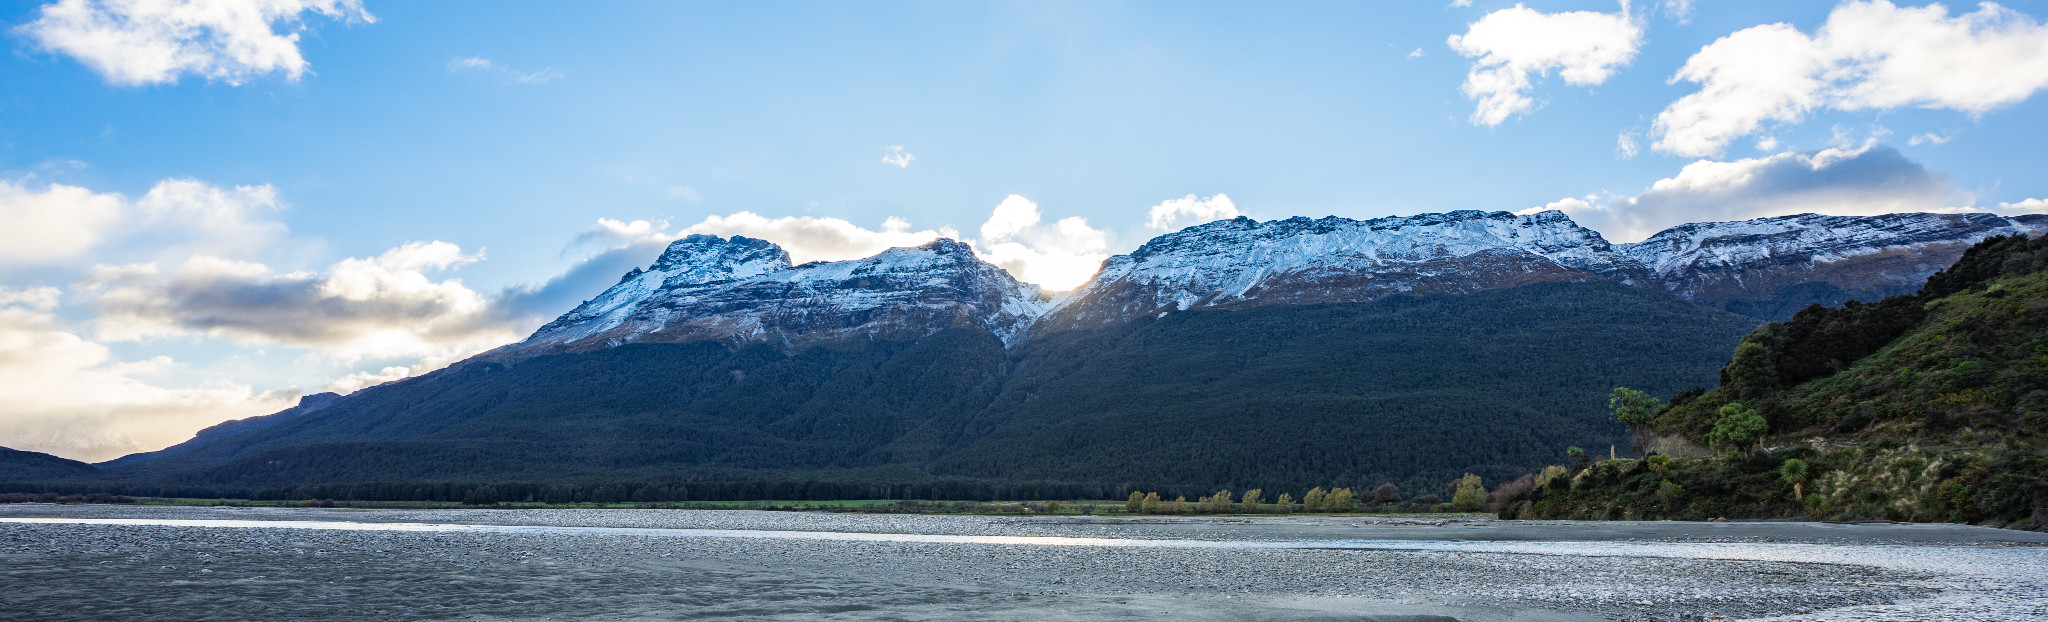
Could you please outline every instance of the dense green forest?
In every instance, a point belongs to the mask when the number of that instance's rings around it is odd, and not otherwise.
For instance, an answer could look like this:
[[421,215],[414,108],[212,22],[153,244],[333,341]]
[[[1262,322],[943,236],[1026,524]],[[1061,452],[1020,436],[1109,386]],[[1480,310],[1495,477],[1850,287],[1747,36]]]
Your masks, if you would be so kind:
[[1669,391],[1712,382],[1722,352],[1753,326],[1754,320],[1701,308],[1659,292],[1605,282],[1541,284],[1469,294],[1391,298],[1369,303],[1274,306],[1228,311],[1177,312],[1106,329],[1055,333],[1019,347],[1017,366],[995,402],[975,422],[972,440],[934,463],[935,473],[995,479],[1083,480],[1108,476],[1140,482],[1303,491],[1316,486],[1368,488],[1391,481],[1404,489],[1433,490],[1468,472],[1492,481],[1561,459],[1567,442],[1626,443],[1621,426],[1606,420],[1600,391],[1620,383]]
[[1121,498],[1136,489],[1197,498],[1224,488],[1305,491],[1317,487],[1369,489],[1388,482],[1407,490],[1434,491],[1469,472],[1495,480],[1557,461],[1566,442],[1624,443],[1623,427],[1605,419],[1598,390],[1620,384],[1667,392],[1714,381],[1723,353],[1755,324],[1751,319],[1701,308],[1655,290],[1602,282],[1541,284],[1471,294],[1397,297],[1374,302],[1179,312],[1094,330],[1046,333],[1008,351],[987,331],[953,328],[916,341],[873,341],[787,352],[767,345],[641,344],[504,364],[476,362],[358,393],[320,409],[160,454],[116,461],[92,476],[5,479],[4,492],[95,492],[138,496],[372,499],[458,501],[485,487],[506,500],[649,501],[870,498],[987,499]]
[[1681,394],[1635,423],[1640,441],[1667,451],[1644,459],[1579,463],[1568,474],[1549,473],[1518,502],[1497,493],[1505,514],[1538,517],[1626,518],[1815,517],[1967,522],[2032,527],[2048,524],[2048,380],[2048,238],[1998,237],[1973,246],[1955,265],[1931,277],[1918,293],[1836,308],[1810,307],[1783,323],[1768,324],[1744,338],[1723,370],[1719,388]]

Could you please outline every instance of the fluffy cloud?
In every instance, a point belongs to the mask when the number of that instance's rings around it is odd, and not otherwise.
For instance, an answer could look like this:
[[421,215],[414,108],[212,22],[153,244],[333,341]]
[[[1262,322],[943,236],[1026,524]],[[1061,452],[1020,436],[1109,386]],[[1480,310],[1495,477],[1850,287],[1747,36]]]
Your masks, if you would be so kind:
[[1022,281],[1037,284],[1049,290],[1064,291],[1079,287],[1098,271],[1103,261],[1108,258],[1109,236],[1107,231],[1091,228],[1082,217],[1063,218],[1050,225],[1041,224],[1042,216],[1036,204],[1019,195],[1012,194],[1006,197],[993,211],[980,230],[981,239],[970,241],[983,259],[1003,268]]
[[122,341],[198,333],[245,343],[277,343],[318,349],[343,360],[402,357],[448,358],[465,355],[520,338],[518,331],[502,322],[488,299],[453,279],[434,281],[427,272],[449,270],[480,259],[447,242],[408,243],[374,258],[348,258],[319,273],[303,272],[277,273],[265,265],[198,254],[169,272],[150,264],[98,267],[79,287],[100,311],[95,323],[99,339]]
[[1476,125],[1496,126],[1515,114],[1533,110],[1538,103],[1525,94],[1533,87],[1531,75],[1546,76],[1554,69],[1569,85],[1598,85],[1632,60],[1642,42],[1643,30],[1625,11],[1618,13],[1581,11],[1545,14],[1521,5],[1493,12],[1470,25],[1467,33],[1448,37],[1449,48],[1475,60],[1460,90],[1479,104],[1469,120]]
[[74,257],[100,243],[121,217],[126,201],[119,195],[95,193],[84,188],[53,184],[39,190],[0,180],[0,264],[41,264]]
[[375,372],[361,371],[352,373],[334,381],[327,386],[325,390],[346,395],[367,387],[403,379],[412,375],[415,371],[409,366],[387,366]]
[[1956,211],[1950,206],[1970,204],[1971,199],[1940,176],[1911,161],[1892,148],[1870,145],[1852,149],[1836,148],[1730,161],[1701,160],[1685,166],[1676,176],[1659,180],[1637,196],[1603,202],[1596,196],[1563,199],[1538,209],[1559,209],[1616,242],[1637,241],[1670,226],[1689,222],[1738,220],[1803,213],[1862,215],[1918,211]]
[[1994,211],[2004,214],[2012,215],[2027,214],[2048,214],[2048,199],[2036,198],[2031,198],[2016,202],[2001,203]]
[[190,74],[233,84],[280,71],[290,80],[297,80],[309,66],[298,50],[299,33],[278,34],[273,25],[300,25],[301,16],[308,12],[352,22],[372,22],[376,19],[362,8],[360,0],[62,0],[42,7],[38,19],[17,29],[46,49],[73,57],[100,74],[110,84],[133,86],[176,82],[181,75]]
[[2048,86],[2048,28],[2023,14],[1986,2],[1975,12],[1951,17],[1944,5],[1900,8],[1887,1],[1849,1],[1838,6],[1812,37],[1787,24],[1762,25],[1739,31],[1704,47],[1687,61],[1671,80],[1698,83],[1701,89],[1674,102],[1655,118],[1658,150],[1686,156],[1707,156],[1721,152],[1731,141],[1754,132],[1767,123],[1798,123],[1815,110],[1887,110],[1910,107],[1945,109],[1977,114],[2017,102]]
[[1193,194],[1180,198],[1166,200],[1150,208],[1146,227],[1162,231],[1174,231],[1188,226],[1206,223],[1217,220],[1234,218],[1243,214],[1226,195],[1220,193],[1206,199],[1202,199]]
[[766,218],[747,210],[725,216],[713,215],[676,233],[672,238],[695,234],[723,236],[741,235],[772,241],[787,250],[795,262],[848,260],[868,257],[889,248],[921,245],[940,237],[959,238],[958,233],[949,229],[912,231],[908,222],[898,218],[889,218],[879,230],[871,230],[837,218],[795,217]]
[[152,255],[182,256],[194,253],[227,254],[252,252],[269,247],[284,236],[286,228],[269,217],[283,207],[269,185],[224,188],[189,179],[168,179],[158,182],[141,198],[132,200],[118,193],[97,193],[84,188],[55,184],[39,189],[0,181],[0,266],[54,265],[117,240],[129,255],[145,249]]
[[[940,237],[956,239],[973,246],[981,258],[1008,271],[1017,278],[1058,292],[1077,287],[1093,274],[1108,255],[1110,233],[1089,226],[1085,218],[1067,217],[1046,225],[1036,204],[1019,195],[1008,195],[978,229],[979,237],[966,237],[951,227],[917,230],[901,218],[890,217],[877,229],[869,229],[839,218],[797,217],[768,218],[749,211],[708,216],[702,221],[671,233],[662,222],[601,219],[594,229],[578,237],[579,242],[604,241],[614,245],[543,286],[509,293],[499,305],[504,308],[536,310],[569,300],[569,306],[615,282],[622,271],[649,264],[667,242],[686,235],[744,236],[767,240],[784,248],[797,263],[865,258],[891,248],[922,245]],[[1187,199],[1195,213],[1222,208],[1233,210],[1227,198],[1220,195],[1207,200]]]
[[127,364],[115,361],[106,347],[70,332],[52,313],[57,293],[54,289],[16,290],[0,288],[0,395],[5,395],[5,408],[0,408],[0,446],[46,452],[79,460],[100,461],[128,453],[159,448],[187,439],[197,430],[225,419],[259,415],[291,406],[296,397],[296,390],[257,393],[245,386],[226,384],[186,388],[165,388],[134,378],[174,363],[165,357]]

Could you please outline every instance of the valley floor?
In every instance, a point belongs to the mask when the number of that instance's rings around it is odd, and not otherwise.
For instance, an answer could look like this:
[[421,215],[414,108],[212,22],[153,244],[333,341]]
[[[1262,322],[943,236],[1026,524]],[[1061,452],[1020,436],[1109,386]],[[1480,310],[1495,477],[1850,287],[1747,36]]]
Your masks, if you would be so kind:
[[1481,517],[1035,518],[682,510],[379,510],[14,504],[0,509],[0,619],[574,619],[1119,620],[1123,619],[1469,621],[1765,619],[1784,620],[2004,620],[2048,617],[2048,535],[1951,525],[1506,521]]

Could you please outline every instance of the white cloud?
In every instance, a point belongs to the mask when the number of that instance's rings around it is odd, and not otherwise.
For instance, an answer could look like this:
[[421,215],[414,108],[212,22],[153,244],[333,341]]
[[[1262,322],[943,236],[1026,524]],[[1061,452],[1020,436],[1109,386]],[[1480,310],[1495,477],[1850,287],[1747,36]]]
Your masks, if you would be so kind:
[[1634,197],[1603,201],[1597,196],[1564,199],[1534,210],[1559,209],[1615,242],[1637,241],[1665,228],[1689,222],[1726,221],[1805,213],[1860,215],[1923,211],[1973,211],[1950,206],[1970,204],[1971,198],[1942,178],[1888,147],[1868,145],[1850,149],[1835,148],[1729,161],[1700,160],[1686,166],[1675,176],[1659,180]]
[[150,374],[174,363],[164,356],[127,364],[115,361],[105,346],[79,337],[49,312],[54,306],[55,291],[29,292],[0,288],[0,392],[6,406],[0,409],[0,446],[51,453],[73,459],[101,461],[136,451],[154,450],[184,440],[200,429],[223,420],[275,412],[292,405],[297,390],[258,393],[243,385],[223,384],[183,388],[162,388],[132,377]]
[[1681,24],[1689,23],[1694,10],[1693,0],[1665,0],[1659,4],[1663,10],[1676,21]]
[[[839,218],[799,217],[768,218],[749,211],[708,216],[702,221],[671,233],[662,222],[601,219],[595,229],[581,238],[611,240],[615,249],[590,260],[603,267],[577,277],[578,282],[609,278],[605,286],[616,280],[618,266],[645,265],[662,243],[687,235],[746,236],[770,241],[784,248],[794,262],[835,261],[865,258],[891,248],[917,246],[941,237],[956,239],[973,246],[981,258],[1010,272],[1017,279],[1056,291],[1075,288],[1092,275],[1107,256],[1110,233],[1089,226],[1084,218],[1068,217],[1046,225],[1037,205],[1018,195],[1008,195],[978,228],[979,238],[969,238],[950,227],[914,229],[906,219],[888,217],[878,229],[869,229]],[[631,264],[620,262],[645,255],[646,259]],[[1228,199],[1219,195],[1223,206],[1228,207]]]
[[1083,284],[1099,270],[1102,262],[1107,259],[1110,240],[1108,232],[1090,227],[1083,217],[1064,217],[1050,226],[1041,224],[1042,217],[1037,205],[1019,194],[1008,195],[993,211],[981,228],[982,239],[969,241],[983,259],[1008,271],[1018,279],[1054,291],[1072,290]]
[[61,0],[42,7],[38,19],[17,29],[46,49],[73,57],[100,74],[109,83],[128,86],[175,83],[181,75],[192,74],[234,85],[265,74],[282,72],[288,80],[298,80],[309,67],[298,48],[299,32],[280,34],[272,28],[279,23],[303,30],[302,15],[309,12],[350,22],[375,22],[375,18],[362,8],[360,0]]
[[436,241],[408,243],[374,258],[348,258],[321,273],[301,272],[279,273],[262,264],[195,255],[169,273],[150,263],[97,267],[78,287],[99,311],[95,324],[98,338],[113,341],[141,340],[196,333],[246,344],[278,343],[315,349],[341,360],[384,359],[402,357],[445,359],[470,354],[521,338],[517,328],[505,324],[485,297],[465,287],[459,279],[433,280],[425,272],[446,270],[479,260],[481,255],[465,254],[454,244]]
[[223,188],[188,179],[166,179],[159,182],[141,198],[133,201],[118,193],[97,193],[84,188],[54,184],[38,189],[0,181],[0,265],[55,265],[118,241],[128,255],[144,252],[162,255],[247,253],[269,247],[284,235],[286,228],[268,217],[283,207],[270,185]]
[[837,218],[795,217],[767,218],[747,210],[725,216],[713,215],[674,234],[672,238],[695,233],[722,236],[742,235],[771,241],[783,247],[795,262],[830,261],[865,258],[890,248],[922,245],[940,237],[958,238],[958,233],[947,229],[910,231],[907,223],[899,219],[891,219],[900,226],[886,226],[879,230],[871,230]]
[[0,180],[0,264],[44,264],[74,257],[99,244],[122,216],[125,200],[120,195],[95,193],[84,188],[53,184],[39,190]]
[[1617,137],[1615,151],[1618,157],[1622,159],[1627,159],[1635,157],[1639,152],[1636,131],[1622,132]]
[[1463,8],[1472,6],[1472,0],[1452,0],[1448,6],[1450,8]]
[[2048,214],[2048,199],[2036,198],[2031,198],[2016,202],[2002,202],[1993,211],[2008,215],[2035,214]]
[[1886,1],[1851,1],[1839,4],[1812,37],[1785,23],[1757,26],[1733,33],[1702,48],[1671,79],[1700,84],[1701,90],[1671,103],[1655,120],[1658,150],[1685,156],[1706,156],[1720,153],[1727,144],[1770,123],[1798,123],[1815,110],[1888,110],[1911,107],[1955,110],[1975,115],[2023,100],[2048,85],[2048,28],[2023,14],[1986,2],[1975,12],[1951,17],[1943,4],[1901,8]]
[[375,372],[360,371],[349,374],[330,383],[325,390],[346,395],[367,387],[403,379],[413,375],[413,369],[406,366],[387,366]]
[[1538,103],[1525,94],[1534,87],[1530,75],[1546,76],[1554,69],[1569,85],[1598,85],[1632,60],[1642,40],[1642,28],[1626,14],[1626,2],[1622,13],[1604,13],[1584,11],[1545,14],[1520,5],[1490,13],[1470,25],[1467,34],[1450,36],[1446,43],[1459,54],[1476,59],[1460,90],[1479,104],[1469,120],[1474,124],[1496,126],[1512,115],[1533,110]]
[[1234,218],[1243,214],[1226,195],[1220,193],[1205,199],[1199,198],[1193,194],[1180,198],[1166,200],[1150,208],[1146,227],[1162,231],[1175,231],[1188,226],[1202,224],[1218,220]]
[[904,147],[900,145],[894,145],[886,149],[890,152],[881,159],[883,163],[897,166],[900,168],[906,168],[911,162],[916,160],[916,156],[905,151]]
[[452,58],[446,65],[449,72],[476,71],[497,75],[512,83],[523,84],[543,84],[566,77],[566,74],[551,68],[546,68],[536,71],[527,71],[503,65],[482,56]]
[[1416,49],[1407,54],[1405,58],[1412,59],[1421,58],[1426,56],[1425,51],[1421,48],[1416,48]]
[[1937,145],[1945,144],[1954,138],[1954,134],[1943,134],[1931,132],[1927,132],[1913,136],[1908,140],[1908,144],[1914,146],[1930,143]]
[[512,77],[514,82],[525,84],[543,84],[567,77],[565,73],[549,68],[545,68],[537,71],[518,73]]

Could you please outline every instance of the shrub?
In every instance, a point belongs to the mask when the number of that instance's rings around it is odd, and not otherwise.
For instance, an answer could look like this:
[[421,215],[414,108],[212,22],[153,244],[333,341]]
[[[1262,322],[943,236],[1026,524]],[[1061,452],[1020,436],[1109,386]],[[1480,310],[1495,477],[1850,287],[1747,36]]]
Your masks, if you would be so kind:
[[1455,510],[1462,512],[1471,512],[1480,510],[1487,505],[1485,492],[1481,478],[1474,474],[1468,474],[1457,484],[1452,503]]
[[1374,490],[1373,496],[1375,501],[1381,503],[1389,503],[1400,502],[1402,498],[1398,491],[1398,489],[1393,483],[1383,483]]
[[1491,496],[1491,506],[1497,511],[1512,504],[1529,498],[1537,486],[1537,475],[1525,475],[1519,478],[1503,483],[1497,487]]

